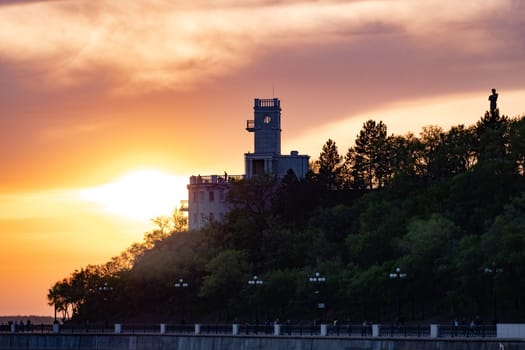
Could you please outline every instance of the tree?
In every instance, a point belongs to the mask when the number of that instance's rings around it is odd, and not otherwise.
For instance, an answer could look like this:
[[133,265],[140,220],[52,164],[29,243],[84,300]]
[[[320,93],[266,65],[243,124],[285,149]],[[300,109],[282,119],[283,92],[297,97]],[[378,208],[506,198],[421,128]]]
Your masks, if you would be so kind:
[[280,218],[286,223],[296,226],[304,226],[312,210],[318,205],[319,199],[319,195],[317,195],[315,186],[310,181],[298,179],[293,170],[289,169],[287,173],[281,182],[273,203],[272,211],[274,216]]
[[[486,256],[485,265],[490,266],[491,262],[495,261],[502,270],[502,275],[498,280],[498,289],[504,293],[512,303],[508,303],[522,318],[525,314],[525,298],[521,292],[525,287],[525,193],[522,193],[505,206],[504,212],[496,217],[492,225],[483,236],[482,246]],[[488,276],[488,278],[493,278],[493,276]]]
[[382,317],[377,314],[379,309],[374,305],[384,305],[388,302],[387,295],[386,277],[388,274],[388,270],[382,265],[374,264],[354,274],[351,280],[351,285],[348,292],[348,297],[352,298],[352,300],[356,300],[356,307],[360,307],[362,316],[365,321],[369,321],[371,319],[379,319]]
[[336,144],[333,140],[329,139],[323,146],[322,151],[316,163],[317,172],[315,178],[322,187],[329,190],[337,190],[341,188],[342,184],[341,170],[342,164],[342,158],[339,154]]
[[315,237],[309,253],[304,252],[313,257],[342,258],[344,252],[340,247],[344,245],[345,237],[350,233],[353,221],[357,221],[353,214],[351,207],[341,204],[335,205],[336,206],[319,209],[313,213],[309,221],[310,227],[314,228]]
[[183,232],[188,230],[188,218],[181,207],[177,207],[179,208],[175,208],[172,214],[173,228],[174,232]]
[[227,201],[231,203],[235,209],[239,209],[255,217],[260,217],[270,210],[279,186],[280,181],[277,177],[270,175],[260,175],[262,176],[257,176],[237,182],[233,182],[227,194]]
[[176,207],[173,211],[171,215],[164,215],[158,216],[150,220],[157,226],[157,230],[161,236],[167,235],[173,231],[178,232],[182,232],[187,231],[188,227],[188,220],[187,216],[180,207]]
[[[521,292],[525,287],[525,237],[525,180],[523,168],[525,159],[525,118],[505,121],[496,114],[489,114],[476,126],[466,127],[459,125],[446,132],[436,127],[425,127],[419,139],[411,135],[387,137],[384,125],[370,121],[365,123],[356,143],[345,156],[344,179],[338,178],[342,169],[335,142],[329,139],[307,180],[298,179],[291,170],[282,180],[272,176],[262,176],[233,184],[229,193],[232,209],[221,222],[212,222],[200,231],[173,233],[169,219],[159,218],[155,231],[146,233],[143,242],[134,244],[105,264],[86,267],[57,282],[49,291],[48,300],[64,318],[75,321],[100,320],[107,309],[114,315],[147,321],[170,319],[169,301],[174,299],[173,282],[180,277],[187,278],[195,292],[190,294],[195,317],[207,321],[226,309],[229,316],[252,317],[255,296],[268,316],[299,318],[312,316],[313,290],[306,282],[313,272],[320,271],[327,279],[323,287],[333,318],[347,318],[349,309],[353,321],[373,318],[378,321],[386,316],[384,305],[394,302],[396,289],[387,276],[397,265],[408,274],[406,283],[399,285],[402,297],[413,295],[413,311],[430,304],[434,307],[421,316],[424,320],[462,315],[487,314],[490,310],[491,282],[496,282],[500,318],[510,321],[525,316],[525,298]],[[115,290],[105,305],[99,288],[106,280]],[[255,272],[266,283],[255,291],[246,284]],[[483,272],[494,261],[504,270],[496,277]]]
[[61,312],[63,320],[69,320],[72,316],[74,304],[69,297],[69,290],[68,292],[69,285],[68,281],[65,279],[56,283],[49,289],[47,297],[49,305],[54,307],[55,314]]
[[224,305],[226,311],[226,319],[229,320],[231,315],[230,312],[234,301],[238,296],[240,290],[242,290],[249,277],[249,266],[244,252],[233,250],[225,250],[221,252],[206,265],[206,274],[203,279],[201,288],[199,292],[199,296],[210,300],[213,308],[219,308]]
[[509,153],[508,157],[513,166],[513,171],[520,175],[525,175],[525,117],[517,118],[510,121],[509,140]]
[[496,109],[494,112],[486,112],[484,116],[477,122],[476,127],[478,161],[482,163],[488,161],[497,161],[502,162],[505,158],[508,141],[508,117],[499,115],[499,110]]
[[347,236],[345,240],[346,247],[348,248],[350,262],[366,268],[374,264],[381,264],[391,259],[395,256],[394,246],[393,241],[404,234],[406,222],[406,215],[399,206],[392,202],[386,200],[377,193],[372,193],[360,199],[363,203],[363,207],[359,212],[359,219],[358,230]]
[[64,320],[68,320],[80,315],[83,309],[83,317],[89,317],[93,319],[102,319],[99,309],[103,309],[99,288],[103,283],[103,281],[112,277],[104,275],[100,266],[92,265],[86,267],[79,270],[75,270],[70,276],[56,283],[50,289],[47,296],[49,305],[54,305],[57,311],[62,313]]
[[459,125],[453,127],[443,135],[443,141],[438,150],[438,159],[442,159],[444,172],[444,176],[451,177],[469,170],[473,167],[476,162],[476,159],[474,146],[475,136],[473,127],[467,128],[463,125]]
[[465,128],[462,124],[451,128],[448,132],[444,132],[441,127],[433,126],[424,127],[421,133],[420,143],[421,143],[419,158],[420,169],[422,174],[433,180],[441,180],[452,177],[472,168],[476,161],[476,156],[474,148],[474,143],[475,137],[473,128]]
[[344,163],[342,169],[342,173],[343,179],[345,186],[352,190],[356,190],[357,191],[365,189],[367,187],[365,182],[364,173],[359,170],[360,166],[363,162],[362,158],[356,151],[354,147],[350,147],[347,152],[344,158]]
[[467,310],[478,313],[482,305],[483,295],[486,288],[484,281],[485,276],[483,276],[484,253],[481,244],[481,239],[479,235],[466,235],[461,238],[458,245],[458,251],[453,260],[454,268],[456,275],[457,284],[456,289],[458,293],[461,304],[455,306],[464,308],[459,312],[464,312]]
[[439,214],[433,214],[427,219],[422,219],[416,218],[409,222],[407,234],[401,239],[399,245],[403,255],[402,263],[410,273],[411,277],[411,285],[416,295],[423,304],[428,300],[434,300],[442,298],[450,290],[455,288],[450,277],[454,274],[454,269],[451,262],[456,254],[456,248],[461,232],[459,228],[450,220]]
[[391,172],[393,177],[402,176],[413,176],[421,174],[419,173],[417,165],[418,150],[420,147],[420,141],[411,133],[409,133],[404,136],[392,136],[390,139],[390,148],[391,152],[390,157],[390,162]]
[[347,153],[345,160],[346,164],[347,174],[349,173],[354,182],[351,187],[359,189],[362,186],[367,189],[382,188],[391,174],[390,159],[389,141],[387,137],[387,127],[381,120],[378,124],[373,120],[368,120],[363,126],[355,141],[355,147],[350,149]]
[[[289,314],[295,305],[296,297],[296,284],[295,282],[297,271],[277,268],[259,277],[264,281],[264,283],[261,289],[260,294],[254,295],[253,286],[246,285],[245,287],[252,299],[259,297],[260,302],[264,308],[264,312],[261,316],[267,319],[274,319],[279,318],[284,319],[293,317]],[[255,299],[253,302],[257,302]]]
[[419,137],[420,143],[420,147],[418,159],[418,164],[421,175],[433,177],[432,170],[436,161],[436,153],[442,142],[443,129],[438,126],[431,126],[425,126],[423,127]]

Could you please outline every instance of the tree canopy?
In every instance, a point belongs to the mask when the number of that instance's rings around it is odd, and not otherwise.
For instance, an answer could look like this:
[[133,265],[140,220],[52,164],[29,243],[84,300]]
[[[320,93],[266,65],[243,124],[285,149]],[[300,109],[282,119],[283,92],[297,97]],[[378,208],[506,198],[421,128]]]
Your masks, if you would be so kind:
[[[291,171],[282,179],[266,176],[233,183],[228,195],[232,208],[222,222],[212,222],[200,231],[184,232],[184,220],[174,224],[162,218],[155,219],[158,229],[146,234],[144,242],[135,244],[107,264],[87,267],[73,273],[49,288],[48,300],[68,321],[103,320],[102,310],[109,310],[115,319],[174,321],[179,319],[180,306],[189,301],[172,285],[181,277],[188,281],[192,308],[187,314],[187,320],[218,321],[237,319],[311,319],[318,317],[314,305],[320,299],[327,305],[324,317],[338,319],[389,321],[396,317],[396,302],[407,320],[423,320],[480,317],[492,322],[493,292],[498,296],[499,317],[507,322],[525,318],[525,298],[521,292],[525,279],[525,197],[524,165],[525,159],[525,118],[500,117],[498,112],[485,114],[475,126],[457,125],[446,131],[434,126],[424,127],[420,135],[388,135],[386,124],[370,120],[365,122],[353,145],[341,156],[334,140],[328,139],[307,177],[299,180]],[[317,293],[308,279],[318,271],[326,280]],[[406,274],[406,279],[394,281],[388,277],[397,267]],[[255,275],[265,282],[259,288],[246,283]],[[103,293],[99,287],[105,283],[112,285],[111,293]],[[498,265],[498,273],[488,274],[484,269]],[[259,315],[253,314],[256,305]]]

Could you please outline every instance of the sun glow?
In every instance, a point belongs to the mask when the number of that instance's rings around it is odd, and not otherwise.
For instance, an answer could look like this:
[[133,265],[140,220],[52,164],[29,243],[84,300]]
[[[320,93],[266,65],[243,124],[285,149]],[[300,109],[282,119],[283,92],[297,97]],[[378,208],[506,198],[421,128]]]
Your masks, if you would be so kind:
[[148,169],[143,169],[130,172],[124,176],[110,183],[99,186],[86,189],[81,191],[80,195],[83,200],[95,202],[106,212],[124,217],[131,220],[143,221],[151,219],[161,215],[170,215],[176,207],[180,206],[180,201],[187,198],[187,192],[185,186],[187,183],[187,177],[170,175],[160,171]]

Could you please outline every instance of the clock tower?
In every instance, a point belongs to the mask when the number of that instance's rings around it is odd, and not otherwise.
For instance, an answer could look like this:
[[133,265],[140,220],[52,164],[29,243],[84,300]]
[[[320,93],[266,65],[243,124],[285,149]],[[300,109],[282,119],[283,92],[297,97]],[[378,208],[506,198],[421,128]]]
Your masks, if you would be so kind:
[[256,98],[254,101],[254,120],[247,120],[246,131],[254,133],[254,153],[245,153],[245,173],[247,178],[265,174],[271,174],[281,177],[285,175],[288,169],[292,169],[298,177],[303,177],[308,168],[308,157],[298,155],[298,152],[292,151],[291,156],[281,156],[281,108],[279,98],[263,99]]
[[280,125],[281,113],[280,102],[278,98],[268,99],[260,99],[256,98],[254,102],[254,120],[248,120],[246,130],[250,132],[254,132],[254,154],[267,154],[280,155],[281,151],[281,129]]
[[290,170],[299,178],[303,178],[308,170],[309,155],[301,155],[296,151],[291,151],[289,155],[281,155],[281,107],[279,98],[264,99],[254,98],[254,119],[248,120],[246,124],[246,130],[254,135],[254,153],[244,153],[245,161],[245,175],[232,175],[225,173],[220,175],[190,176],[190,182],[187,186],[188,190],[188,202],[187,209],[189,230],[199,229],[215,221],[222,221],[226,213],[231,209],[231,205],[226,199],[226,195],[230,188],[232,182],[255,177],[267,175],[283,178]]

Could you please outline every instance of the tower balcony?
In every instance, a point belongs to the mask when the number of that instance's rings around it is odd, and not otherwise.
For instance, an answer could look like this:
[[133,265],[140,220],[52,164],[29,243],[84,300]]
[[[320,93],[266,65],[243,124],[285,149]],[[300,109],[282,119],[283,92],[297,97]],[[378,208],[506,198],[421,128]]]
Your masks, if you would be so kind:
[[246,130],[249,132],[254,132],[255,130],[255,120],[247,120],[246,125]]
[[254,102],[254,108],[280,108],[280,101],[278,98],[266,99],[260,99],[256,98]]

